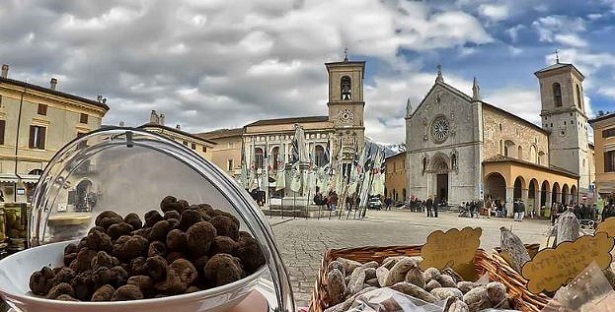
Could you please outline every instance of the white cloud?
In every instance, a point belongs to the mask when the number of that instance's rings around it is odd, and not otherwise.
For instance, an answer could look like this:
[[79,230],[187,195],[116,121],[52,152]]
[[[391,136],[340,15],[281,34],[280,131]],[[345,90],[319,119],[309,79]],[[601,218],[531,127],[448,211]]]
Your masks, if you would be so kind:
[[511,55],[516,56],[521,54],[525,51],[523,49],[512,46],[509,46],[509,53],[510,51]]
[[516,87],[509,87],[507,88],[492,90],[486,90],[484,98],[486,102],[505,110],[537,125],[540,124],[540,118],[541,104],[539,90],[531,89],[524,89]]
[[566,33],[568,34],[556,34],[553,39],[557,42],[562,43],[562,44],[574,47],[584,47],[588,46],[588,42],[583,39],[576,34],[570,33]]
[[553,15],[540,18],[532,23],[532,26],[537,33],[541,42],[552,42],[556,40],[555,36],[560,33],[564,32],[570,34],[586,31],[585,22],[581,17],[573,18],[557,15]]
[[610,87],[604,86],[606,87],[600,87],[597,91],[598,93],[612,98],[615,99],[615,87]]
[[509,11],[509,7],[506,5],[483,4],[482,4],[478,7],[478,11],[481,16],[485,17],[494,22],[505,20],[509,16],[510,12]]
[[511,38],[512,42],[517,42],[518,38],[518,35],[520,31],[526,28],[524,25],[520,24],[510,28],[506,31]]

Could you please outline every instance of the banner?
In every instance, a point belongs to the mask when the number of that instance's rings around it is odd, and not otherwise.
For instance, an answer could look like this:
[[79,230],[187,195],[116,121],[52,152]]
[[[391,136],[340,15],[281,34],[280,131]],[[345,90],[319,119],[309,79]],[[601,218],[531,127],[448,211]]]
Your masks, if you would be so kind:
[[295,162],[297,163],[293,164],[290,173],[290,180],[291,178],[290,185],[290,190],[294,192],[299,192],[301,188],[302,182],[302,176],[301,174],[299,162]]
[[277,155],[277,159],[275,159],[277,167],[276,176],[276,185],[275,190],[278,191],[284,189],[286,186],[286,182],[285,161],[284,146],[285,145],[281,144],[279,151]]

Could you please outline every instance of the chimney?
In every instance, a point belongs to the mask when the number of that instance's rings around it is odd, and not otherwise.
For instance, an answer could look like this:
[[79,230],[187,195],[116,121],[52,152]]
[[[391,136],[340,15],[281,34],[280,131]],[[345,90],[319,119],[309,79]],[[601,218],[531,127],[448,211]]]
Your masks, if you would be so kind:
[[3,64],[1,70],[1,77],[4,78],[8,78],[8,75],[9,65],[5,64]]
[[177,123],[176,128],[177,130],[181,130],[181,126],[178,124]]
[[56,90],[57,82],[58,82],[56,78],[51,78],[50,83],[50,89],[52,90]]
[[102,102],[103,96],[102,95],[98,95],[97,98],[97,100],[100,104]]

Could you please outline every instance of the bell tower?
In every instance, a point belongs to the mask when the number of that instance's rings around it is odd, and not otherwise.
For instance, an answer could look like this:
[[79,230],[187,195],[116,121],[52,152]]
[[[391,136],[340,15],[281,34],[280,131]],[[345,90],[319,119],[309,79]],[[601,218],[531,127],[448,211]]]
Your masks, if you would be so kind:
[[583,90],[583,84],[584,76],[574,65],[560,62],[556,54],[556,63],[534,73],[539,80],[542,109],[541,113],[542,129],[549,131],[549,165],[565,169],[579,175],[579,191],[583,192],[589,188],[590,182],[590,164],[589,160],[590,154],[588,143],[588,125]]
[[364,146],[364,109],[365,103],[363,97],[363,83],[364,77],[365,61],[349,61],[346,54],[343,62],[335,62],[325,63],[329,75],[328,108],[329,121],[333,123],[337,141],[334,145],[332,155],[337,155],[338,148],[342,146],[344,153],[344,159],[349,160],[353,158],[350,152],[354,153],[355,145],[360,149]]

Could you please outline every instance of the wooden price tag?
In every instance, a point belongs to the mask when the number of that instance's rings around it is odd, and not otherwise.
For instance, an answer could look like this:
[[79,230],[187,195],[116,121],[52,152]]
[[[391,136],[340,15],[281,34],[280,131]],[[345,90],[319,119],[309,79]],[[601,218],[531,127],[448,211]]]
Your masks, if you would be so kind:
[[603,232],[607,233],[609,237],[615,237],[615,218],[607,218],[606,220],[600,223],[597,227],[595,232]]
[[552,292],[557,290],[562,286],[567,284],[585,269],[590,264],[595,261],[602,270],[610,266],[612,259],[610,252],[615,244],[614,238],[609,236],[603,231],[592,236],[590,235],[582,236],[572,242],[565,242],[558,245],[555,249],[551,248],[544,249],[537,253],[535,257],[524,265],[522,269],[522,276],[528,280],[527,287],[529,291],[536,294],[544,291],[548,291]]
[[441,269],[446,267],[450,267],[469,280],[475,276],[473,262],[476,252],[480,245],[480,238],[482,234],[482,229],[478,228],[464,227],[461,231],[455,228],[449,230],[445,233],[440,230],[430,233],[425,244],[421,249],[421,255],[423,259],[420,266],[424,270],[430,267]]

